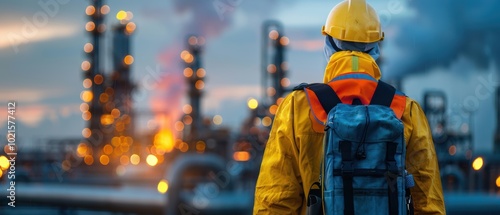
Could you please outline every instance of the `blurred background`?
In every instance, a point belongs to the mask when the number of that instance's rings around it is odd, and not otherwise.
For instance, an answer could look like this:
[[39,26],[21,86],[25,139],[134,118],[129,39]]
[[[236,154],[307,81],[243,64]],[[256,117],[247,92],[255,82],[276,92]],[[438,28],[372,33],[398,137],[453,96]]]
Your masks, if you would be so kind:
[[[326,61],[323,52],[324,38],[321,34],[321,28],[331,8],[341,1],[257,0],[159,0],[137,1],[97,0],[74,1],[68,0],[41,0],[37,1],[0,1],[0,97],[0,133],[3,149],[0,153],[1,214],[251,214],[254,187],[273,117],[281,100],[300,82],[321,82]],[[382,70],[382,78],[418,101],[423,107],[430,123],[440,166],[448,214],[500,214],[500,101],[498,67],[500,63],[500,2],[492,0],[418,0],[367,0],[378,12],[385,34],[379,64]],[[15,108],[8,109],[8,102],[15,102]],[[9,128],[9,121],[15,122],[15,128]],[[16,208],[8,206],[14,200]],[[8,161],[15,156],[15,163]]]

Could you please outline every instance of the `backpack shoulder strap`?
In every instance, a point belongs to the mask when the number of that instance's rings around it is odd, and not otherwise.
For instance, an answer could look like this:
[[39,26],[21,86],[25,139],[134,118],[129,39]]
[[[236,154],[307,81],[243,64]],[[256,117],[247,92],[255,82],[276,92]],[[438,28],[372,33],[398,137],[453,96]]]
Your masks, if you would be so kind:
[[370,102],[370,105],[384,105],[382,106],[390,107],[396,92],[396,89],[390,85],[380,80],[379,80],[376,88],[372,98]]
[[327,113],[332,109],[338,104],[342,102],[336,93],[329,85],[320,83],[315,83],[317,84],[312,84],[307,87],[309,89],[314,92],[325,112]]

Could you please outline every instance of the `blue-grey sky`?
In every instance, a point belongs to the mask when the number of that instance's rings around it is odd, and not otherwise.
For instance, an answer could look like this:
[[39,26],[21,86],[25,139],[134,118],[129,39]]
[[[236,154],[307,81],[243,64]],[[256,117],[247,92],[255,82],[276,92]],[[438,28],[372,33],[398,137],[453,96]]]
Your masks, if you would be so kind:
[[[203,58],[207,73],[203,111],[206,116],[222,115],[223,125],[237,128],[248,113],[246,102],[249,97],[260,98],[260,38],[262,21],[272,19],[281,21],[291,42],[286,56],[290,70],[289,77],[292,84],[321,81],[325,64],[322,47],[323,39],[320,30],[329,11],[339,1],[312,0],[164,0],[130,1],[107,0],[111,9],[106,19],[108,29],[119,21],[114,17],[119,10],[132,11],[137,28],[132,40],[132,50],[135,60],[132,69],[134,82],[139,83],[134,107],[141,112],[151,111],[152,100],[160,98],[176,98],[169,95],[168,86],[150,91],[140,84],[143,79],[156,72],[168,75],[174,74],[182,63],[178,52],[184,48],[186,33],[206,34],[207,41]],[[490,85],[483,80],[497,79],[498,70],[492,64],[497,49],[486,50],[492,40],[489,33],[499,29],[498,18],[488,6],[492,1],[459,1],[456,5],[451,1],[444,1],[432,7],[427,7],[434,1],[380,0],[368,0],[379,13],[386,36],[382,54],[387,63],[382,66],[383,77],[403,77],[403,88],[407,95],[421,101],[424,90],[433,89],[444,90],[449,96],[450,112],[453,118],[467,118],[462,112],[464,106],[473,101],[473,128],[477,150],[489,150],[492,146],[493,130],[495,126],[493,105],[494,97]],[[83,78],[80,63],[86,59],[82,46],[90,40],[90,36],[83,27],[88,20],[84,10],[90,1],[63,0],[24,1],[0,1],[0,102],[5,110],[0,112],[1,132],[5,134],[6,102],[13,99],[18,102],[19,141],[33,142],[40,138],[79,137],[85,125],[79,109]],[[103,55],[109,60],[111,56],[111,34],[109,30],[105,34]],[[141,116],[136,127],[146,132],[148,116]],[[182,98],[179,104],[169,108],[180,111],[186,100]],[[228,11],[221,11],[220,4],[231,6]],[[105,63],[104,68],[109,75],[111,64]],[[456,10],[465,15],[457,21]],[[456,23],[465,23],[468,27],[460,26]],[[481,32],[480,37],[472,32]]]

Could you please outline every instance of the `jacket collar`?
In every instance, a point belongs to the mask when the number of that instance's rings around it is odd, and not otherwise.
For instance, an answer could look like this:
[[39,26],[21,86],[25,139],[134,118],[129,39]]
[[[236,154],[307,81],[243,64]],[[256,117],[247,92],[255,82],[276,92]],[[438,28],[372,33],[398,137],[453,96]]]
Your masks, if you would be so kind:
[[323,82],[327,83],[338,76],[349,73],[357,72],[361,73],[365,73],[379,80],[381,76],[380,70],[374,59],[370,55],[366,53],[355,51],[341,51],[335,53],[331,56],[329,61],[325,69],[324,77]]

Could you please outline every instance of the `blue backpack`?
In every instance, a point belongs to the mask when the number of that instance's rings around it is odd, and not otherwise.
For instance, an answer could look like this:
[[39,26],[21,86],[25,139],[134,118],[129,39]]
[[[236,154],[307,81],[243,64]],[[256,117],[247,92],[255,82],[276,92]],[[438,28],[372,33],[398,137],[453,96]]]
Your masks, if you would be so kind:
[[413,208],[409,188],[415,185],[412,176],[407,174],[405,167],[405,161],[406,149],[404,137],[404,127],[402,121],[396,117],[390,106],[396,91],[393,87],[379,80],[377,87],[369,105],[361,105],[360,101],[355,99],[353,104],[343,104],[335,92],[328,84],[317,84],[301,85],[303,89],[307,88],[315,93],[322,107],[328,115],[325,125],[325,134],[323,146],[324,151],[319,181],[313,184],[309,192],[307,203],[309,215],[323,214],[327,215],[336,214],[354,215],[377,214],[402,215],[413,214]]

